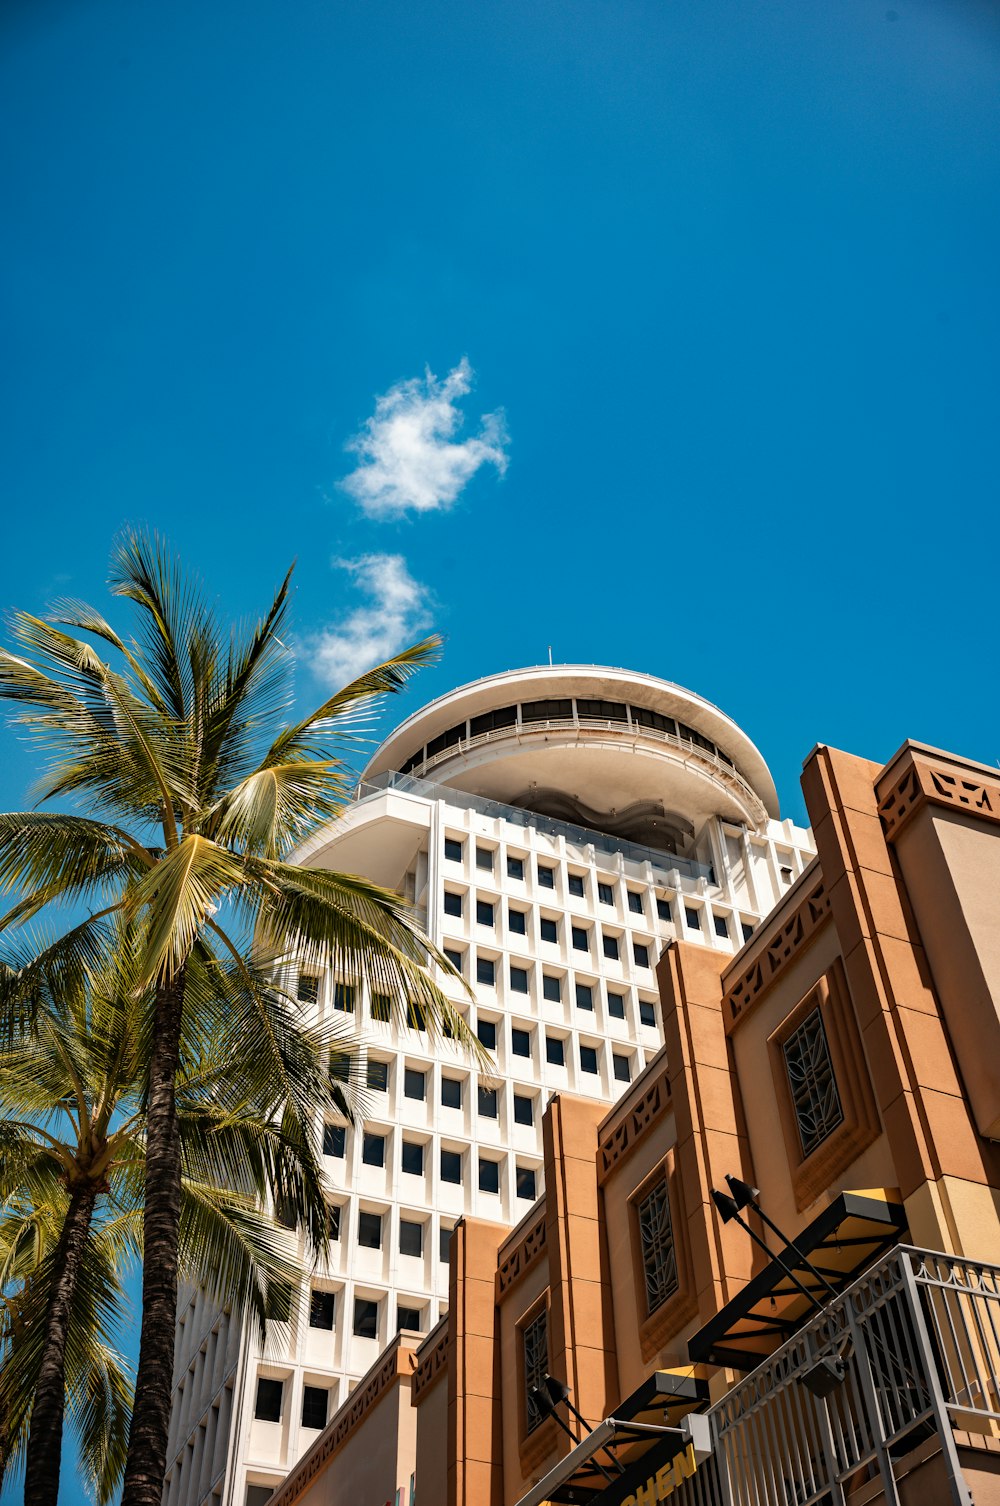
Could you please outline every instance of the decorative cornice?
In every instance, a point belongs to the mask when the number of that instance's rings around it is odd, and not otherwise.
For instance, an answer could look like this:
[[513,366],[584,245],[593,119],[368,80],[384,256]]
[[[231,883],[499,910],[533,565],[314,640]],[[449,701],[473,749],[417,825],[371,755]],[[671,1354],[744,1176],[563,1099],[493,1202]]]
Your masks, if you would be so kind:
[[907,746],[888,767],[878,785],[880,817],[887,841],[894,842],[902,828],[918,809],[927,804],[963,812],[993,823],[1000,823],[1000,779],[972,764],[966,764]]
[[518,1282],[543,1254],[546,1248],[546,1214],[543,1202],[538,1216],[510,1251],[504,1257],[498,1267],[496,1278],[497,1298],[503,1297]]
[[405,1347],[398,1334],[394,1340],[331,1421],[314,1445],[269,1499],[268,1506],[290,1506],[346,1443],[354,1431],[378,1404],[399,1378],[411,1379],[416,1365],[416,1353],[413,1348]]
[[784,967],[808,945],[830,914],[830,898],[822,878],[814,873],[812,883],[790,916],[778,916],[774,929],[769,932],[762,927],[749,944],[752,960],[735,974],[735,981],[724,991],[723,1002],[724,1023],[727,1035],[745,1017],[763,991],[771,984]]
[[451,1334],[447,1314],[438,1326],[442,1330],[436,1341],[428,1347],[428,1342],[434,1335],[430,1335],[417,1353],[417,1361],[412,1380],[411,1399],[414,1404],[418,1403],[436,1382],[446,1373],[449,1358]]
[[611,1118],[602,1124],[597,1157],[598,1184],[602,1185],[611,1172],[634,1150],[649,1128],[671,1105],[671,1086],[667,1076],[667,1065],[664,1058],[659,1074],[635,1100],[627,1099],[623,1105],[619,1105]]

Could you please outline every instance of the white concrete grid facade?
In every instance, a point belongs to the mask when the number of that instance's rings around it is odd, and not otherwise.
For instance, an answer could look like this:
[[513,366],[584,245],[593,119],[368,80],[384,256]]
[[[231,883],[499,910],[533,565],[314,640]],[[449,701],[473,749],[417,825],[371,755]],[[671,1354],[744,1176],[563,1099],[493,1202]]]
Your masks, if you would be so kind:
[[[474,1004],[452,980],[440,979],[495,1062],[495,1077],[482,1082],[465,1054],[414,1029],[400,1031],[374,1017],[367,992],[349,996],[332,975],[302,983],[324,1017],[350,1021],[368,1061],[370,1117],[353,1127],[331,1110],[322,1117],[336,1236],[328,1266],[313,1272],[285,1322],[269,1322],[266,1346],[195,1296],[179,1332],[166,1506],[260,1506],[345,1400],[402,1323],[428,1333],[448,1305],[447,1239],[463,1214],[515,1225],[542,1192],[541,1116],[549,1095],[561,1091],[613,1102],[659,1049],[662,1041],[654,969],[664,942],[675,936],[732,954],[813,856],[810,833],[772,818],[761,831],[714,816],[703,821],[682,858],[651,852],[639,862],[630,843],[583,842],[577,829],[409,777],[392,778],[387,788],[371,788],[301,861],[360,872],[397,887],[415,904],[431,940],[451,957],[475,992]],[[216,1322],[226,1327],[226,1360],[208,1362],[202,1340]]]

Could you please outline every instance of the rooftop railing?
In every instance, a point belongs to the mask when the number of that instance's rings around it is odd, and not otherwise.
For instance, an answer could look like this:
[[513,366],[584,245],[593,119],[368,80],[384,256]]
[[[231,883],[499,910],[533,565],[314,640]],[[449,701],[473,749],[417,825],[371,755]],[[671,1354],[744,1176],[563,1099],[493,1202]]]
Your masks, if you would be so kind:
[[662,875],[661,883],[670,888],[672,872],[693,883],[703,880],[710,885],[716,885],[716,876],[711,866],[621,838],[503,803],[410,775],[390,771],[358,783],[354,798],[361,802],[387,790],[394,790],[437,800],[524,828],[530,828],[554,837],[561,837],[572,846],[594,849],[595,853],[621,858],[638,865],[649,864]]
[[843,1506],[856,1487],[867,1483],[866,1501],[900,1502],[896,1462],[933,1438],[942,1474],[934,1495],[912,1497],[969,1506],[972,1500],[959,1460],[955,1432],[982,1435],[996,1450],[1000,1427],[1000,1267],[900,1245],[861,1276],[708,1411],[714,1454],[671,1496],[671,1506],[837,1506]]

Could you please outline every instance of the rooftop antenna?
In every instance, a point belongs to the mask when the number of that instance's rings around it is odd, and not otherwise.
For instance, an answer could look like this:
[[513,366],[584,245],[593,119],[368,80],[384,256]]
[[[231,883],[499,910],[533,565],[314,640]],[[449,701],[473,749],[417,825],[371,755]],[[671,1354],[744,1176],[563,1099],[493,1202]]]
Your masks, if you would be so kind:
[[548,647],[548,662],[551,667],[553,663],[552,651],[552,647],[550,644]]

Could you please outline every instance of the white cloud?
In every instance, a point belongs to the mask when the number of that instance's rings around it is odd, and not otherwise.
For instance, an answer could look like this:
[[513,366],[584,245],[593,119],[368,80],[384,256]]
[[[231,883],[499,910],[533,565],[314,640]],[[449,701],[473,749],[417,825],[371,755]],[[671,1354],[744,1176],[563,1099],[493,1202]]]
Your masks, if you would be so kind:
[[502,476],[507,466],[507,435],[503,410],[481,416],[479,434],[462,440],[454,438],[464,420],[457,402],[470,391],[473,373],[465,357],[441,382],[428,369],[423,377],[401,382],[377,398],[375,412],[358,435],[348,442],[347,449],[360,457],[358,466],[341,484],[369,516],[382,517],[447,508],[454,502],[473,475],[485,464],[493,465]]
[[356,587],[370,598],[370,605],[359,607],[340,621],[305,639],[306,654],[316,675],[333,688],[338,688],[389,658],[424,635],[431,626],[428,589],[410,575],[403,555],[369,554],[352,560],[334,560],[334,566],[347,572]]

